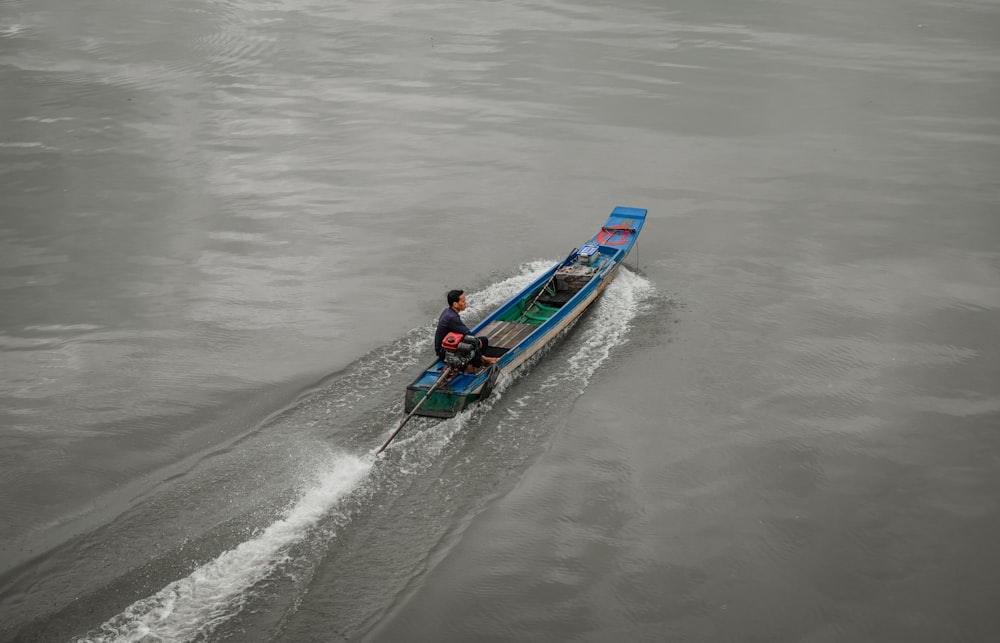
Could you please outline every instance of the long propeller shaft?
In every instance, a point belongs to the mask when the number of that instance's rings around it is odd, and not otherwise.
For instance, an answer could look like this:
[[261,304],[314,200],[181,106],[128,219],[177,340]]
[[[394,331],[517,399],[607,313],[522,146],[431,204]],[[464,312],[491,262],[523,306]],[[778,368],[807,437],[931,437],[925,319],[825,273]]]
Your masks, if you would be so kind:
[[396,437],[402,429],[414,415],[424,402],[428,400],[433,392],[442,384],[446,381],[447,377],[453,369],[451,368],[445,368],[433,386],[429,389],[425,395],[414,407],[397,428],[380,448],[376,451],[375,455],[382,453]]

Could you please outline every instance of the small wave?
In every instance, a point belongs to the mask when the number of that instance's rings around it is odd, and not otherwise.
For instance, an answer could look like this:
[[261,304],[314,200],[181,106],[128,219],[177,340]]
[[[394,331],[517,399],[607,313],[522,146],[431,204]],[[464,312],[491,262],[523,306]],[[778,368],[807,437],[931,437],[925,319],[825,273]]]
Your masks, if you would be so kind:
[[655,292],[653,284],[647,279],[623,267],[614,281],[598,301],[595,309],[591,311],[591,321],[583,338],[583,346],[570,359],[570,371],[576,374],[576,378],[584,386],[597,369],[611,354],[612,349],[624,343],[632,322],[638,313],[643,302]]
[[485,311],[489,311],[506,302],[540,276],[547,270],[555,265],[556,260],[535,260],[522,265],[519,274],[491,285],[478,292],[468,294],[468,314],[473,317],[480,317]]
[[286,560],[283,553],[291,545],[301,540],[322,517],[335,509],[340,500],[359,486],[372,467],[372,460],[340,453],[323,474],[318,484],[306,491],[284,518],[272,524],[257,537],[242,544],[197,569],[188,576],[168,585],[153,596],[138,601],[84,637],[76,639],[76,643],[119,643],[145,641],[188,641],[207,634],[237,611],[246,599],[248,589],[265,578]]
[[20,34],[29,30],[29,26],[15,23],[10,23],[12,24],[0,25],[0,38],[6,38],[20,35]]

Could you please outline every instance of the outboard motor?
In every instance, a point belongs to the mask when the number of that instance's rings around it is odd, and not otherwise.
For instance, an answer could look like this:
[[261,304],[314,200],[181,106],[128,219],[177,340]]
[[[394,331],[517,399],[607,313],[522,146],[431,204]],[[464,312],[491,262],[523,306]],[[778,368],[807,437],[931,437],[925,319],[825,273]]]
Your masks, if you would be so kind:
[[442,342],[442,347],[444,351],[444,361],[447,366],[453,369],[461,371],[466,367],[473,358],[480,345],[479,339],[472,335],[465,335],[456,332],[452,332],[445,336]]

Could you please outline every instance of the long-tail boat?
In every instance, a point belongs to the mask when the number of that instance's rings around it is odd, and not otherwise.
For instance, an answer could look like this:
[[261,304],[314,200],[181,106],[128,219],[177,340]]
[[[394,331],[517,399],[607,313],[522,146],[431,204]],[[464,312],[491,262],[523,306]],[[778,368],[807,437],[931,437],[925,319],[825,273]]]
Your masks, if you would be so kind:
[[[445,418],[454,416],[471,404],[489,396],[500,375],[514,371],[550,342],[587,310],[614,278],[623,260],[633,247],[645,221],[647,210],[620,206],[613,210],[605,223],[593,237],[476,325],[469,336],[457,335],[444,340],[445,357],[426,368],[406,389],[405,410],[408,419],[414,415]],[[498,359],[493,365],[477,371],[467,367],[479,345],[476,337],[488,337],[488,345],[482,355]]]

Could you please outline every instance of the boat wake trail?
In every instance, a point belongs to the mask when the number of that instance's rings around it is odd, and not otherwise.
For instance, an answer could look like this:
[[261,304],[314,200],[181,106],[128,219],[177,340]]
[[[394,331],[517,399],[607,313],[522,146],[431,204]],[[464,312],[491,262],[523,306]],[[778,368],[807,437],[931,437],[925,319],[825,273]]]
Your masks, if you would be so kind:
[[[626,343],[632,323],[655,292],[653,285],[645,278],[622,267],[615,280],[596,303],[582,322],[582,326],[575,329],[574,347],[563,366],[550,373],[530,391],[520,396],[507,407],[507,416],[513,420],[519,418],[525,410],[546,408],[552,404],[583,393],[593,376],[615,350],[619,349]],[[558,389],[563,393],[558,396],[551,395],[551,389]],[[504,435],[503,425],[497,435]]]
[[[545,390],[556,386],[573,396],[583,391],[599,366],[626,341],[629,327],[654,289],[646,279],[623,268],[574,333],[568,357],[539,373],[542,383],[511,398],[514,382],[533,369],[537,356],[516,374],[499,382],[494,395],[472,409],[445,421],[415,419],[411,430],[381,457],[343,452],[380,439],[372,431],[389,433],[399,420],[398,380],[407,367],[429,357],[433,321],[374,351],[277,421],[270,439],[307,443],[308,462],[298,455],[292,458],[300,469],[317,471],[279,520],[151,596],[139,600],[74,642],[79,643],[107,643],[203,640],[222,633],[238,613],[252,611],[261,587],[287,573],[290,567],[313,564],[305,560],[294,560],[293,552],[317,539],[327,542],[370,505],[365,498],[392,495],[435,465],[442,451],[454,445],[452,439],[470,425],[478,426],[503,399],[506,412],[488,441],[505,441],[508,446],[524,438],[524,422],[518,419],[520,410],[545,408],[551,395]],[[552,266],[552,261],[535,261],[523,264],[517,274],[469,294],[468,325],[507,300]],[[350,422],[323,436],[315,431],[336,424],[335,418],[354,414],[368,427],[360,429]],[[332,441],[340,451],[321,452]]]
[[335,455],[316,486],[309,488],[283,518],[267,527],[260,535],[237,546],[197,569],[188,576],[168,585],[154,595],[136,602],[86,636],[76,639],[77,643],[99,643],[153,641],[185,641],[210,634],[214,628],[239,610],[247,596],[246,590],[267,577],[274,570],[285,562],[284,552],[308,533],[310,528],[333,509],[341,499],[359,486],[371,468],[371,461],[347,454]]
[[[582,385],[586,384],[599,367],[607,360],[613,350],[625,342],[633,320],[639,312],[641,305],[656,291],[650,281],[632,272],[622,268],[616,279],[606,291],[587,320],[586,329],[583,335],[580,349],[570,357],[568,373]],[[552,384],[546,382],[543,386]]]

